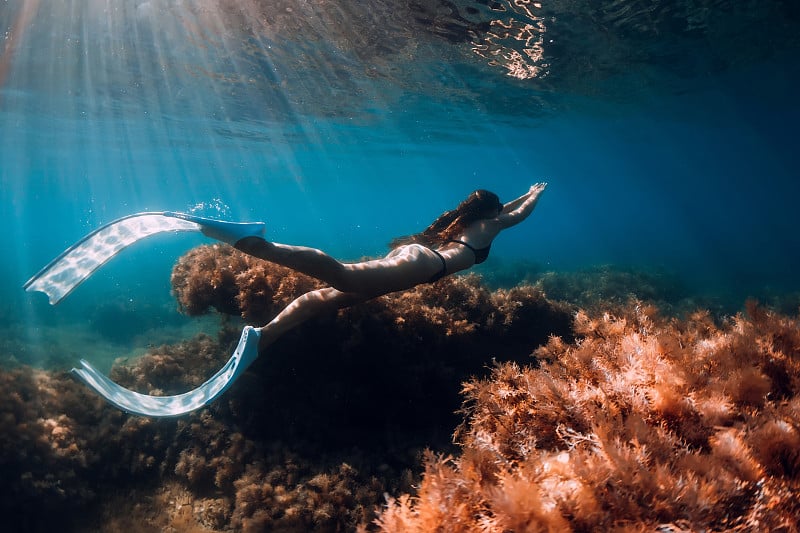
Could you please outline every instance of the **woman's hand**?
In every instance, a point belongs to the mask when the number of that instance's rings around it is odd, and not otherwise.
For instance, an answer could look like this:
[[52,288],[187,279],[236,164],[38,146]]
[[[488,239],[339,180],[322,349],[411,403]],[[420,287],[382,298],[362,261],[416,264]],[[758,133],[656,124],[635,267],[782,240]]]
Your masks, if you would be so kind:
[[531,186],[528,192],[524,194],[519,198],[505,205],[503,210],[497,218],[503,229],[510,227],[519,223],[530,215],[537,203],[540,196],[547,186],[547,183],[538,183]]
[[528,193],[530,195],[537,196],[541,194],[545,189],[547,187],[547,183],[545,182],[540,182],[542,183],[537,183],[531,186]]

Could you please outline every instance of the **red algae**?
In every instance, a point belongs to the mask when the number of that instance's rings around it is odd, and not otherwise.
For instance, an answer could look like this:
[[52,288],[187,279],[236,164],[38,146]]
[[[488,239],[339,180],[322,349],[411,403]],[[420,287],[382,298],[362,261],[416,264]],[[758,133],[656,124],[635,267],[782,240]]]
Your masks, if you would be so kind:
[[654,308],[632,301],[621,314],[590,315],[580,311],[575,318],[576,341],[569,343],[554,337],[534,354],[542,360],[541,368],[522,367],[514,363],[498,364],[489,378],[465,383],[465,421],[456,434],[462,452],[455,459],[429,455],[418,492],[391,499],[375,523],[383,531],[525,531],[652,530],[670,525],[690,531],[798,530],[800,476],[799,457],[800,321],[748,303],[748,315],[737,315],[717,327],[702,311],[682,320],[661,318]]

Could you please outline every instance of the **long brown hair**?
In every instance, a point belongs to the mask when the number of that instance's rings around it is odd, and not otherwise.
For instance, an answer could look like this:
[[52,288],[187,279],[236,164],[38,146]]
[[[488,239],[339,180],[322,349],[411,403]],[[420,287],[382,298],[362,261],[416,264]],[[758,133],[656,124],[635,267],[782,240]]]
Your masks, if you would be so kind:
[[478,220],[491,218],[504,208],[497,195],[489,191],[481,189],[473,192],[454,209],[446,212],[439,216],[433,223],[420,233],[414,235],[401,237],[392,240],[389,245],[392,249],[408,244],[416,243],[428,246],[435,246],[440,245],[462,233],[465,228]]

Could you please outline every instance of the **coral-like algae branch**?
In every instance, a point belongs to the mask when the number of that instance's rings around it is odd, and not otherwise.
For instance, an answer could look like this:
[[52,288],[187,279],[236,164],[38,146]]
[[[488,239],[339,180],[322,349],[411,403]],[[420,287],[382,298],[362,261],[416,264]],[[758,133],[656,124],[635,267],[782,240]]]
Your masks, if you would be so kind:
[[766,530],[797,531],[800,511],[800,320],[775,314],[749,302],[747,316],[738,315],[719,326],[701,311],[683,321],[661,318],[653,307],[632,303],[623,315],[576,313],[576,341],[568,344],[556,336],[535,352],[542,363],[538,369],[510,363],[499,364],[488,378],[465,384],[465,420],[456,435],[462,449],[457,458],[428,455],[422,482],[416,494],[396,497],[377,519],[382,531],[569,531],[654,530],[661,526],[690,531]]

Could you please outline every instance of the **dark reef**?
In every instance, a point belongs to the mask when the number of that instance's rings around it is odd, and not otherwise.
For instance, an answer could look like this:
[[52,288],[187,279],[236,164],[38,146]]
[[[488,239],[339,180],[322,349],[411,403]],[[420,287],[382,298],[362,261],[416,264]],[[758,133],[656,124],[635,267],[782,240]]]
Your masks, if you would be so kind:
[[[668,524],[687,530],[749,530],[755,526],[795,532],[800,480],[800,320],[751,303],[745,313],[723,319],[698,310],[683,317],[662,315],[654,305],[634,296],[670,293],[632,275],[596,277],[594,289],[610,302],[579,306],[550,300],[542,287],[558,287],[563,294],[586,294],[592,284],[551,275],[531,284],[489,291],[478,276],[454,277],[316,318],[284,336],[216,403],[183,418],[154,420],[129,416],[106,404],[67,374],[21,367],[0,371],[4,393],[0,398],[0,506],[9,523],[17,530],[130,531],[423,531],[650,530]],[[173,271],[173,291],[182,311],[194,315],[216,310],[261,325],[301,292],[320,286],[317,281],[216,244],[197,248],[183,256]],[[110,375],[122,385],[152,394],[174,394],[196,386],[219,368],[238,339],[241,321],[226,317],[215,336],[202,335],[178,344],[155,348],[134,362],[117,361]],[[611,284],[622,294],[611,299]]]

